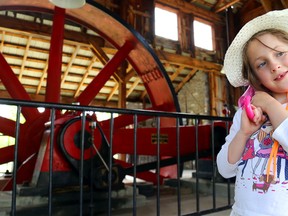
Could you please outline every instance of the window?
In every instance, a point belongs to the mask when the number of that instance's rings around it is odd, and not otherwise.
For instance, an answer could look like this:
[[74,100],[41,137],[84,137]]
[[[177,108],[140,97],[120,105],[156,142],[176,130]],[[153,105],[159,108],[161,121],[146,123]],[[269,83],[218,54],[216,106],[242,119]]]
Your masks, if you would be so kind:
[[206,23],[198,21],[199,20],[194,20],[193,24],[194,32],[194,40],[195,46],[201,48],[212,51],[213,49],[213,37],[212,26]]
[[157,7],[155,7],[155,34],[158,36],[177,41],[178,39],[178,29],[177,18],[177,14]]

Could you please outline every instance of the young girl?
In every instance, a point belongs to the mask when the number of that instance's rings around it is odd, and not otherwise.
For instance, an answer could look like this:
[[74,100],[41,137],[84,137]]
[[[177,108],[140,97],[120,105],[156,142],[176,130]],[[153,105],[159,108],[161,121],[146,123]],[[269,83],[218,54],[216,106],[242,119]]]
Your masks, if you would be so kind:
[[236,176],[235,189],[235,202],[232,208],[231,216],[288,216],[288,165],[288,132],[288,85],[288,9],[279,11],[273,11],[258,17],[247,23],[239,32],[228,49],[225,56],[223,69],[230,83],[236,87],[249,85],[249,88],[242,97],[244,97],[253,92],[251,103],[252,111],[254,115],[253,119],[249,119],[244,108],[239,108],[233,119],[233,123],[224,144],[217,156],[217,164],[219,172],[223,177],[228,178]]

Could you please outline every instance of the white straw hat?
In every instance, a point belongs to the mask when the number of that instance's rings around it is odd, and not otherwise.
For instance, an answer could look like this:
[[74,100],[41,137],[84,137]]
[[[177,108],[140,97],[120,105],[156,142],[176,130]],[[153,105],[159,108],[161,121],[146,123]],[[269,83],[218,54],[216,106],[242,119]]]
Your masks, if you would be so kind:
[[242,75],[242,69],[243,63],[242,56],[242,52],[244,44],[256,33],[262,30],[273,28],[276,29],[280,29],[288,32],[288,8],[283,10],[277,10],[269,12],[263,15],[257,17],[245,24],[235,37],[228,49],[225,55],[223,71],[226,75],[231,85],[235,87],[243,86],[247,86],[249,84],[248,80],[244,79]]

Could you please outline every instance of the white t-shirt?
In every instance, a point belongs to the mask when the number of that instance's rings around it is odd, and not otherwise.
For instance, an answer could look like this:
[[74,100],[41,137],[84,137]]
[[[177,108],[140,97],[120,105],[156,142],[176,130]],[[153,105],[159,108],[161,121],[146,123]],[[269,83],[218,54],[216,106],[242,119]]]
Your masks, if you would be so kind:
[[[288,118],[282,122],[274,132],[270,122],[268,121],[263,124],[260,129],[251,135],[250,139],[247,140],[246,146],[241,159],[235,164],[230,164],[228,161],[228,146],[240,128],[241,117],[242,109],[239,109],[234,116],[232,125],[229,133],[225,140],[226,141],[217,156],[217,164],[219,172],[224,178],[228,178],[236,176],[235,187],[235,202],[233,206],[233,211],[237,214],[243,216],[288,216],[288,131]],[[276,159],[276,170],[273,172],[273,161],[270,166],[269,176],[267,180],[266,170],[270,153],[275,139],[280,143]]]

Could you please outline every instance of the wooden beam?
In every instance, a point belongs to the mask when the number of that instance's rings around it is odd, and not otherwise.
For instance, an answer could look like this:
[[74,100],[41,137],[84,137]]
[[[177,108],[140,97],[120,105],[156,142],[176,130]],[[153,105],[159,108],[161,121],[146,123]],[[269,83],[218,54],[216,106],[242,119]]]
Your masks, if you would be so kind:
[[261,3],[266,12],[273,10],[272,9],[272,4],[270,0],[261,0]]
[[193,15],[203,19],[211,21],[216,22],[224,23],[224,17],[220,15],[213,12],[209,11],[206,10],[189,3],[182,0],[180,5],[179,0],[156,0],[156,4],[157,3],[164,5],[170,6],[170,7],[178,9],[188,14],[193,14]]
[[284,8],[288,8],[288,0],[281,0],[281,2]]
[[125,82],[127,82],[133,77],[136,75],[136,72],[133,67],[129,64],[127,70],[125,78]]
[[220,73],[221,69],[222,69],[222,65],[216,63],[200,60],[193,58],[185,56],[183,56],[167,52],[160,50],[155,50],[156,53],[159,57],[162,63],[163,62],[169,62],[170,64],[181,65],[189,68],[193,68],[204,71],[205,72],[216,72]]
[[28,43],[27,41],[26,47],[23,58],[21,68],[19,75],[19,77],[18,77],[21,82],[23,72],[25,67],[25,63],[27,58],[30,45],[31,43],[32,38],[31,34],[28,38]]
[[67,78],[69,72],[76,57],[79,51],[80,47],[81,46],[77,45],[76,46],[68,64],[65,71],[64,72],[64,73],[61,78],[61,86],[65,83],[65,79]]
[[196,69],[192,69],[188,74],[181,82],[175,89],[175,91],[176,93],[180,91],[182,88],[191,78],[198,70]]
[[93,65],[96,60],[96,56],[93,56],[91,61],[88,67],[87,68],[85,73],[84,73],[80,83],[79,84],[77,90],[75,92],[74,97],[78,97],[80,93],[82,87],[86,79],[89,75],[90,70],[93,68]]
[[103,50],[98,44],[97,42],[93,40],[89,40],[89,44],[90,43],[92,48],[91,49],[91,50],[94,54],[99,60],[103,65],[106,65],[109,60],[109,58],[105,52]]
[[142,80],[138,77],[137,77],[131,86],[128,90],[126,94],[126,97],[128,97],[138,85],[141,81]]
[[[174,71],[172,75],[170,75],[171,82],[172,81],[173,81],[177,78],[180,73],[185,67],[182,65],[180,66],[179,66],[175,72]],[[173,68],[173,65],[172,66]]]
[[[52,26],[45,25],[43,24],[35,23],[23,20],[13,18],[6,16],[0,15],[0,26],[3,27],[16,30],[28,32],[33,32],[31,33],[45,35],[50,37],[51,35],[52,30]],[[68,40],[89,44],[90,41],[94,41],[96,43],[101,47],[105,46],[104,45],[104,40],[103,38],[92,35],[87,34],[80,32],[68,30],[64,30],[64,38]]]
[[221,7],[221,6],[224,2],[224,0],[220,0],[216,1],[216,4],[214,4],[213,9],[213,11],[216,11],[214,10]]
[[107,100],[108,101],[110,101],[115,93],[118,89],[119,87],[119,83],[116,83],[108,95]]
[[234,0],[232,1],[227,3],[220,7],[215,8],[215,11],[213,12],[217,13],[221,12],[226,9],[238,2],[240,2],[240,0]]
[[[119,77],[119,80],[117,80],[119,85],[118,90],[118,108],[126,108],[126,90],[127,92],[126,85],[127,85],[125,81],[126,72],[128,65],[126,61],[124,61],[121,65],[117,71],[118,76],[116,77]],[[116,88],[116,85],[115,86]]]
[[43,71],[42,76],[40,78],[38,86],[36,92],[37,96],[39,94],[44,81],[47,76],[48,64],[48,59],[46,59],[46,63],[44,68]]

